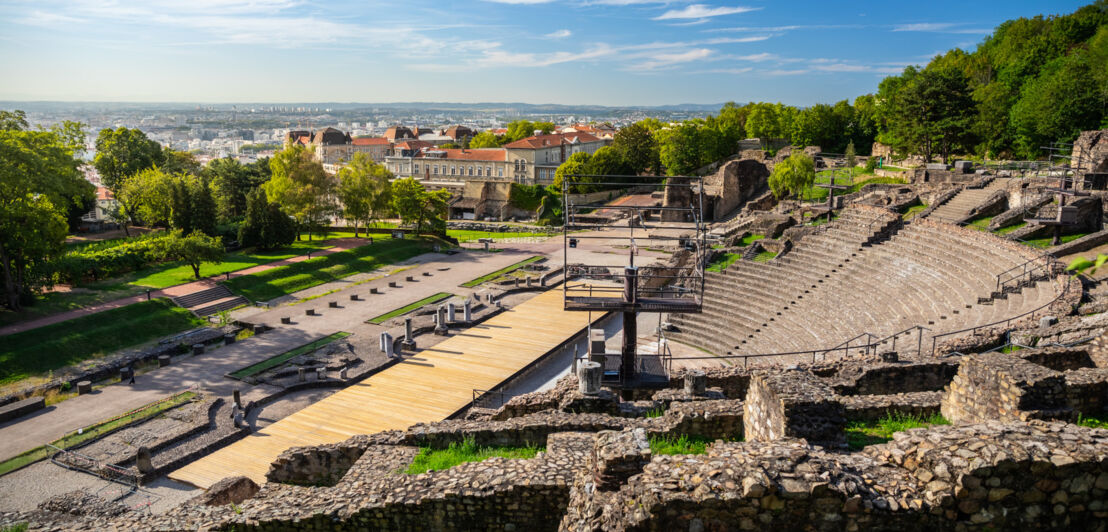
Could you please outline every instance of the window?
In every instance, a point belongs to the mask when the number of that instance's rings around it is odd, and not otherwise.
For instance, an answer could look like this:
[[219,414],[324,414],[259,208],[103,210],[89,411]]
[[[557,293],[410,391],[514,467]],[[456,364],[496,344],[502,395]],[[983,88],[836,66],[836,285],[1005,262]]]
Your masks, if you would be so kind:
[[498,169],[498,177],[503,177],[504,173],[504,169],[503,168],[499,168],[501,169]]
[[482,169],[481,167],[477,167],[476,171],[476,175],[480,177],[481,175],[482,177]]
[[432,172],[434,175],[438,175],[439,173],[439,166],[437,165],[433,165],[432,168]]
[[420,172],[420,168],[419,164],[415,164],[413,167],[413,171],[418,174]]
[[487,166],[485,168],[486,174],[484,175],[492,177],[492,174],[491,167]]
[[469,168],[468,166],[468,174],[469,176],[473,176],[474,174],[474,169],[471,165]]
[[456,167],[452,165],[451,167],[450,165],[450,175],[456,175]]

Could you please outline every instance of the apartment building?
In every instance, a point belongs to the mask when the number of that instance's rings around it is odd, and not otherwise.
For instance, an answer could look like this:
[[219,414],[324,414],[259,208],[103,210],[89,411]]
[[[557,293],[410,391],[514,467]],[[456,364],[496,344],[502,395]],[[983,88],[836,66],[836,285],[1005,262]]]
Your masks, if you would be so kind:
[[610,140],[602,139],[588,133],[572,132],[532,136],[505,145],[507,161],[512,179],[517,183],[549,185],[553,183],[557,167],[573,154],[579,152],[594,153],[601,147],[610,144]]

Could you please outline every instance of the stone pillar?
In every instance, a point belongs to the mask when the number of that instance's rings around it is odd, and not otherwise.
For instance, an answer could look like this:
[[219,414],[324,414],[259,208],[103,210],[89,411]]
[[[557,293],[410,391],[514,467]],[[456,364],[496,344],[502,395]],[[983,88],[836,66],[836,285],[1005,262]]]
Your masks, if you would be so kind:
[[234,344],[236,340],[236,334],[232,333],[228,333],[224,335],[224,341],[225,345],[227,345]]
[[326,368],[316,368],[316,379],[317,381],[321,381],[326,379]]
[[447,323],[454,323],[456,320],[456,305],[452,302],[447,303]]
[[133,377],[134,371],[132,367],[125,367],[120,369],[120,378],[121,382],[124,381],[128,381]]
[[291,317],[282,317],[281,319],[281,323],[284,324],[291,324]]
[[192,354],[195,355],[200,355],[204,353],[205,349],[205,348],[204,344],[200,343],[196,344],[193,344],[192,349]]
[[590,341],[589,346],[589,354],[601,354],[605,353],[605,333],[603,329],[594,328],[589,330],[589,337]]
[[389,281],[388,283],[388,287],[392,288],[396,288],[397,286],[396,282],[394,281]]
[[489,251],[489,243],[488,241],[484,241],[483,244],[485,253]]
[[446,316],[446,306],[439,306],[436,313],[436,323],[435,334],[444,335],[447,333]]
[[306,309],[305,311],[305,315],[310,316],[315,316],[316,314],[314,309]]
[[160,355],[158,358],[159,367],[164,367],[170,365],[171,359],[172,358],[168,355]]
[[146,446],[141,446],[137,449],[136,456],[136,467],[140,474],[146,474],[154,472],[155,468],[152,464],[152,459],[150,450]]
[[387,358],[394,358],[394,344],[393,337],[388,332],[383,333],[384,351]]
[[240,390],[236,388],[236,389],[233,390],[233,403],[241,408],[242,405],[241,400],[241,394]]
[[408,275],[410,276],[406,276],[405,279],[408,282],[413,282],[415,281],[414,276]]
[[404,318],[405,335],[404,339],[405,343],[414,343],[413,326],[412,321],[412,317],[408,316]]
[[463,307],[463,314],[464,320],[468,325],[472,320],[472,300],[467,298],[464,302]]
[[338,302],[336,301],[329,301],[328,305],[330,309],[331,308],[338,308]]
[[370,288],[370,294],[378,294],[379,292],[378,288],[374,287],[372,288]]
[[594,396],[599,394],[601,385],[601,377],[603,372],[603,368],[600,364],[590,361],[584,362],[578,366],[577,374],[579,382],[579,390],[583,395]]
[[267,327],[263,324],[257,324],[253,325],[253,331],[255,335],[259,335],[265,332],[266,328]]
[[684,392],[689,395],[701,396],[705,394],[706,390],[707,379],[705,373],[701,370],[693,370],[687,372],[684,377]]
[[235,428],[241,428],[243,424],[244,418],[244,411],[238,405],[234,405],[232,411],[232,417]]
[[423,273],[422,271],[422,276],[427,277],[429,277],[433,275],[432,273],[428,271],[424,271]]
[[358,295],[356,294],[351,294],[349,297],[350,301],[359,301],[360,299]]
[[306,382],[306,373],[305,368],[301,367],[299,368],[298,369],[298,382]]
[[90,393],[92,390],[92,385],[91,381],[87,380],[83,380],[76,383],[78,395],[84,395]]

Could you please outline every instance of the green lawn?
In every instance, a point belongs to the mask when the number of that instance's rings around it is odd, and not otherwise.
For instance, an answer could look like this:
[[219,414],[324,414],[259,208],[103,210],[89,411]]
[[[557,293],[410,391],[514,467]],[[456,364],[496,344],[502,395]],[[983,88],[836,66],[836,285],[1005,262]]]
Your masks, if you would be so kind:
[[337,340],[348,337],[352,333],[344,332],[338,332],[298,347],[229,374],[228,376],[241,380],[272,368],[276,367],[293,358],[311,352]]
[[0,309],[0,326],[12,324],[35,319],[67,311],[86,307],[144,293],[145,288],[117,281],[106,281],[93,285],[76,288],[68,292],[49,292],[36,297],[33,305],[25,306],[21,311],[16,312]]
[[395,240],[384,238],[376,238],[374,243],[353,249],[303,261],[250,275],[234,278],[222,282],[229,288],[253,301],[266,301],[359,273],[371,271],[386,265],[405,260],[428,251],[425,241],[411,239]]
[[[1043,238],[1024,240],[1023,243],[1036,248],[1045,249],[1053,246],[1053,236],[1049,236]],[[1063,235],[1060,239],[1060,244],[1064,244],[1088,235],[1090,233],[1077,233],[1079,234]]]
[[764,239],[766,235],[756,234],[751,234],[742,238],[739,245],[742,246],[748,246],[752,244],[756,241]]
[[538,256],[534,256],[491,273],[472,280],[462,284],[461,286],[469,288],[474,287],[488,281],[522,268],[525,266],[538,261],[544,257]]
[[902,216],[902,219],[909,220],[913,218],[929,206],[925,204],[921,204],[919,205],[915,205],[907,209]]
[[758,262],[768,262],[776,257],[777,253],[766,251],[762,251],[757,254],[753,259],[753,261]]
[[446,449],[436,450],[429,448],[422,448],[411,464],[404,472],[410,475],[414,475],[433,470],[445,470],[465,462],[479,462],[494,457],[500,457],[512,459],[530,459],[544,449],[539,447],[478,447],[472,439],[468,439],[460,443],[453,443]]
[[560,232],[493,232],[466,230],[447,230],[447,236],[455,238],[460,242],[471,242],[476,241],[481,238],[490,238],[496,240],[500,240],[512,238],[535,237],[550,237],[560,235]]
[[992,219],[991,215],[987,217],[980,217],[972,219],[969,223],[967,227],[977,230],[982,231],[988,231],[988,227]]
[[724,253],[708,264],[705,271],[716,272],[721,272],[741,258],[741,254],[731,253]]
[[156,299],[93,314],[11,335],[0,337],[0,385],[12,383],[36,375],[43,375],[53,370],[144,343],[168,335],[204,325],[203,321],[165,299]]
[[[168,398],[149,404],[117,417],[86,427],[79,431],[71,433],[50,443],[55,447],[66,449],[94,439],[114,430],[147,420],[164,412],[193,400],[197,395],[193,392],[181,392]],[[40,446],[20,454],[0,463],[0,475],[6,474],[49,457],[54,450],[46,446]]]
[[1015,224],[1005,227],[998,229],[995,233],[999,235],[1005,235],[1013,232],[1026,226],[1028,223],[1021,221]]
[[380,324],[394,317],[409,313],[425,305],[437,302],[452,297],[453,294],[441,292],[422,299],[413,303],[378,316],[366,321],[369,323],[376,324]]
[[[836,175],[836,185],[849,185],[848,189],[836,191],[836,195],[843,195],[857,192],[866,185],[871,184],[905,184],[906,180],[898,178],[876,177],[871,174],[860,174],[856,171],[852,183],[847,176]],[[804,201],[811,201],[826,200],[828,195],[828,189],[813,186],[807,191],[800,195]],[[817,174],[815,181],[816,184],[825,184],[830,183],[830,173],[826,171],[819,173],[824,175]]]
[[[200,269],[201,277],[219,275],[306,254],[310,252],[333,247],[333,245],[320,239],[312,242],[300,241],[278,250],[239,252],[227,253],[220,264],[203,264]],[[191,267],[179,262],[171,262],[148,268],[136,273],[136,278],[130,284],[152,288],[162,288],[195,281]]]
[[950,422],[938,414],[926,418],[898,413],[893,413],[874,423],[853,422],[848,424],[846,430],[846,438],[848,445],[851,449],[857,450],[869,445],[883,443],[891,440],[894,433],[915,428],[927,427],[934,425],[949,425]]
[[649,443],[651,451],[653,455],[673,455],[696,454],[705,454],[707,451],[707,446],[715,440],[697,436],[681,435],[677,437],[667,436],[653,436],[649,438]]

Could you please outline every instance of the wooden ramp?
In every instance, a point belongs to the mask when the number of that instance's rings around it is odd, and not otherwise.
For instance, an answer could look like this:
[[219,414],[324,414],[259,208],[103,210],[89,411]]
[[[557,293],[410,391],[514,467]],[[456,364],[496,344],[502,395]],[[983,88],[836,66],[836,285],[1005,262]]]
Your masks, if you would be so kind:
[[564,311],[562,290],[552,289],[440,343],[266,427],[244,439],[171,473],[169,478],[206,489],[219,480],[230,476],[245,475],[262,485],[270,465],[282,451],[295,446],[309,446],[339,442],[358,434],[369,434],[392,429],[405,429],[416,423],[442,420],[471,403],[473,389],[491,389],[585,329],[588,314]]

